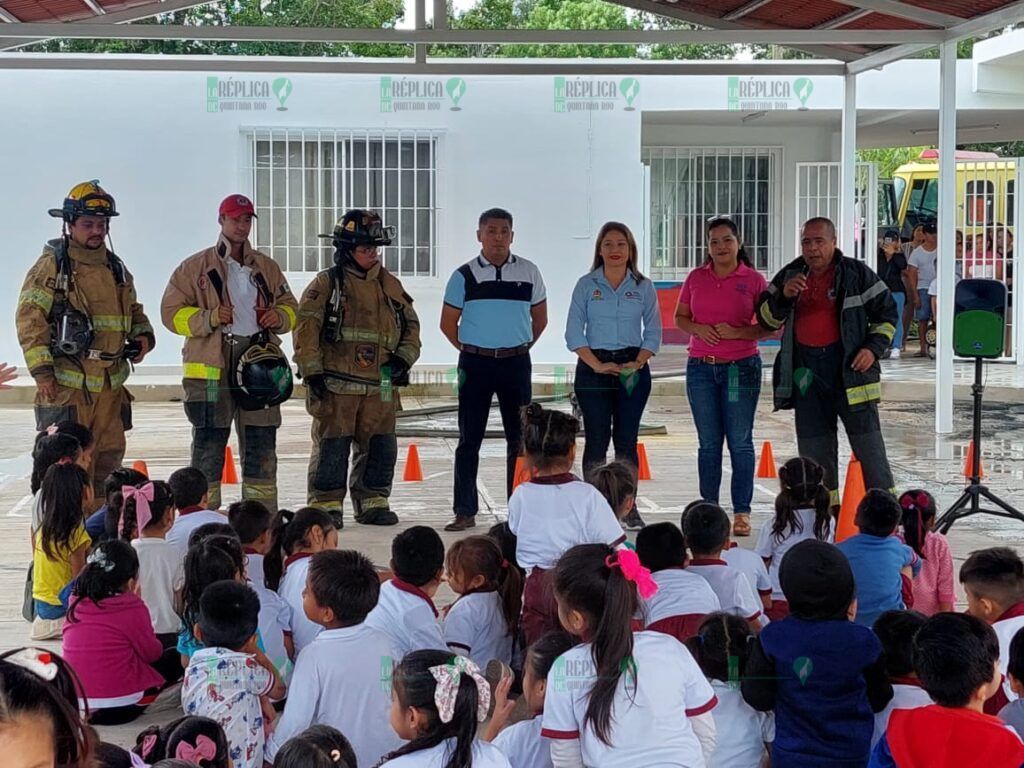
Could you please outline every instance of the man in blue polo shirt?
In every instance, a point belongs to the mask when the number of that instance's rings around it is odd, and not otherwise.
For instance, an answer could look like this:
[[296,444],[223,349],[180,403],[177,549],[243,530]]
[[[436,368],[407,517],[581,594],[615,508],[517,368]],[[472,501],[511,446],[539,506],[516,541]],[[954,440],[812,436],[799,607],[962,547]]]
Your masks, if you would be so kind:
[[440,326],[442,332],[459,352],[459,441],[455,454],[453,521],[445,527],[445,531],[461,531],[474,527],[478,504],[476,483],[479,464],[479,454],[488,420],[493,395],[497,395],[507,446],[506,493],[511,496],[516,460],[521,448],[520,408],[531,401],[531,363],[529,351],[547,325],[546,291],[539,270],[533,263],[511,253],[513,219],[509,212],[493,207],[479,217],[477,238],[481,245],[481,254],[452,273],[446,288]]

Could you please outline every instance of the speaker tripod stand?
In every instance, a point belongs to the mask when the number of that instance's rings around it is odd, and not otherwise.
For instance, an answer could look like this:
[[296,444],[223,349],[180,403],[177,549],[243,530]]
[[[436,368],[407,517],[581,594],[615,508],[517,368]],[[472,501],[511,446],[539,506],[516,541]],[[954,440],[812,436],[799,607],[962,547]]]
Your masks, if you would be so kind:
[[[982,382],[983,376],[983,358],[975,357],[975,378],[972,386],[973,408],[972,453],[971,460],[972,475],[964,492],[958,499],[935,523],[936,530],[944,534],[948,532],[954,523],[961,519],[978,514],[987,514],[1016,520],[1024,523],[1024,514],[999,497],[981,482],[981,421],[984,386]],[[983,497],[999,509],[986,509],[981,506]]]

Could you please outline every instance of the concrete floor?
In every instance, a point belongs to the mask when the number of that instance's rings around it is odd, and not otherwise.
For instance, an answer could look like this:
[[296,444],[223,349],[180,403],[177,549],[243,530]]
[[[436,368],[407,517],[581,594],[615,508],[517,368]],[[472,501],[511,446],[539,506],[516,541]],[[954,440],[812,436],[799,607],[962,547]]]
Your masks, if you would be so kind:
[[[27,643],[29,626],[21,620],[20,609],[25,565],[30,561],[28,476],[32,467],[28,452],[33,436],[33,418],[28,406],[0,407],[4,438],[0,443],[0,650]],[[966,404],[957,404],[957,432],[948,439],[936,439],[932,431],[933,406],[926,402],[887,402],[883,407],[883,428],[899,488],[918,486],[932,490],[944,508],[956,499],[963,487],[962,470],[970,429],[970,414]],[[638,507],[648,521],[677,521],[684,504],[697,497],[696,436],[681,385],[672,394],[651,398],[644,423],[666,425],[668,435],[644,438],[654,479],[642,483]],[[454,438],[431,437],[416,439],[425,479],[422,483],[396,482],[392,504],[405,526],[422,523],[439,526],[450,517]],[[187,462],[190,433],[179,403],[138,403],[134,430],[129,436],[126,463],[144,458],[153,478],[164,478]],[[992,403],[986,410],[982,461],[989,486],[1004,498],[1024,507],[1021,490],[1024,466],[1024,408],[1010,403]],[[291,401],[284,408],[284,425],[278,438],[282,505],[294,507],[303,504],[310,421],[299,401]],[[957,568],[971,550],[999,543],[1019,547],[1024,541],[1024,525],[986,516],[959,523],[949,536]],[[479,488],[482,501],[479,522],[484,527],[505,518],[503,442],[489,439],[483,448]],[[760,403],[755,430],[756,441],[771,440],[779,463],[796,453],[790,413],[772,413],[767,386]],[[352,523],[341,532],[341,547],[360,549],[379,563],[387,563],[390,540],[396,530],[364,527]],[[151,722],[167,722],[177,714],[177,689],[172,689],[137,724],[104,730],[104,738],[124,744],[133,744],[134,735]],[[776,488],[773,480],[756,481],[753,519],[755,530],[770,516]],[[454,413],[402,421],[403,426],[419,426],[426,430],[455,429]],[[451,403],[451,399],[404,397],[403,402],[408,409]],[[397,475],[400,479],[410,439],[401,438]],[[237,498],[238,486],[225,488],[226,502]],[[449,592],[441,592],[438,603],[444,605],[453,598]],[[894,364],[912,370],[911,362]],[[442,534],[447,542],[456,535]],[[751,547],[752,538],[740,542]],[[727,461],[724,487],[729,478]],[[59,651],[59,643],[47,644]]]

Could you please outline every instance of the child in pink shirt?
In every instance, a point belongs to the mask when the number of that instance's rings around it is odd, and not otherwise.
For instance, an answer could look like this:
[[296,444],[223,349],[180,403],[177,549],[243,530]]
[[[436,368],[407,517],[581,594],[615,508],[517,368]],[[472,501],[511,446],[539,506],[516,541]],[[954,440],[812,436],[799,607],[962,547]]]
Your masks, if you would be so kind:
[[923,560],[919,574],[912,581],[913,609],[927,616],[942,612],[952,611],[955,599],[952,558],[946,537],[932,530],[936,515],[936,505],[934,497],[925,490],[913,489],[902,494],[899,499],[902,510],[902,526],[901,537]]

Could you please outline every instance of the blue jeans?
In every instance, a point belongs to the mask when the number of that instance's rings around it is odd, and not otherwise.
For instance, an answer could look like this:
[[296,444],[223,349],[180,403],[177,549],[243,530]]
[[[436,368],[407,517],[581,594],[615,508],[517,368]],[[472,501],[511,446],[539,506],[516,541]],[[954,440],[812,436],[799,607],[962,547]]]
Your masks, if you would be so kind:
[[722,472],[722,441],[727,441],[732,465],[731,498],[734,513],[750,513],[755,459],[752,432],[753,422],[760,393],[762,364],[759,356],[755,355],[730,364],[711,364],[695,359],[688,361],[686,385],[687,394],[699,438],[698,463],[700,497],[718,504]]
[[903,315],[907,297],[905,293],[901,292],[891,293],[896,304],[898,320],[892,342],[890,346],[893,349],[901,349],[903,344],[904,327],[903,320]]

